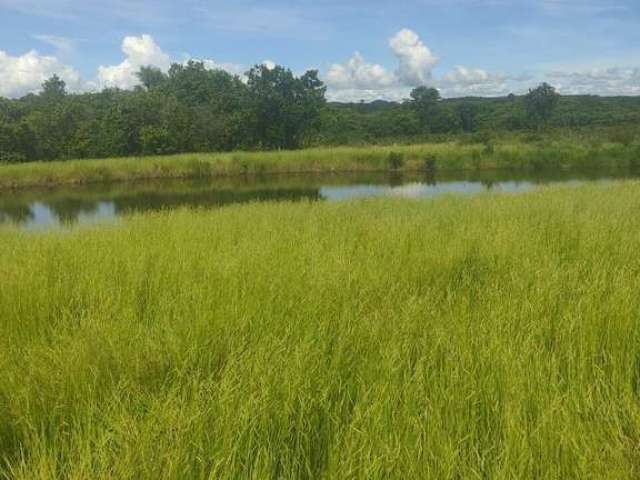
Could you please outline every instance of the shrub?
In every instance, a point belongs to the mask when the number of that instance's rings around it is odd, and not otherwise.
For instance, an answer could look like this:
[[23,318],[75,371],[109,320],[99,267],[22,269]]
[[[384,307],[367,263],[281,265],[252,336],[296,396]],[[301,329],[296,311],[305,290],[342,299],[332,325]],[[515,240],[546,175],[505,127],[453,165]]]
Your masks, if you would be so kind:
[[437,159],[435,155],[431,154],[428,154],[424,159],[422,169],[426,172],[430,174],[431,174],[435,173],[436,167],[436,163]]
[[630,129],[626,128],[617,128],[611,132],[608,136],[609,142],[621,144],[627,146],[631,145],[634,141],[636,137],[635,132]]
[[0,151],[0,163],[18,163],[25,162],[27,159],[24,154],[18,152],[14,152]]
[[544,139],[540,134],[536,133],[530,133],[528,134],[523,136],[522,140],[524,144],[525,143],[529,144],[542,142]]
[[169,131],[163,127],[145,126],[140,129],[140,140],[142,148],[142,153],[151,155],[173,153],[177,150],[173,146]]
[[211,172],[209,163],[205,161],[197,159],[193,159],[188,162],[188,167],[190,176],[195,177],[205,177],[209,176]]
[[389,168],[393,170],[401,169],[404,165],[404,154],[400,152],[390,152],[387,158]]
[[489,140],[484,143],[483,153],[487,155],[492,155],[494,152],[495,151],[494,144]]

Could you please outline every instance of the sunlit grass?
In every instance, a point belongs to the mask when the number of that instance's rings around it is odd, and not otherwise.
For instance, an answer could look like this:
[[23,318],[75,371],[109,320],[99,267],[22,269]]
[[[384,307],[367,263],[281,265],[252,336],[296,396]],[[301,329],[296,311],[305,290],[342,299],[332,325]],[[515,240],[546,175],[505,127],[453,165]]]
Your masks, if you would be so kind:
[[537,170],[559,168],[626,168],[640,165],[640,146],[634,144],[602,143],[590,145],[572,140],[529,143],[508,139],[486,145],[466,144],[458,142],[384,146],[318,148],[293,151],[242,152],[200,154],[185,154],[160,157],[118,158],[94,160],[76,160],[0,165],[0,189],[39,186],[161,178],[191,178],[249,174],[319,172],[357,172],[390,170],[390,153],[400,157],[401,170],[414,171],[432,167],[438,170],[481,170],[501,168]]
[[255,204],[208,211],[179,211],[133,216],[119,225],[37,233],[0,226],[0,477],[25,479],[358,478],[549,478],[638,478],[640,465],[640,182],[541,191],[520,195],[486,195],[417,201],[394,199],[339,203]]

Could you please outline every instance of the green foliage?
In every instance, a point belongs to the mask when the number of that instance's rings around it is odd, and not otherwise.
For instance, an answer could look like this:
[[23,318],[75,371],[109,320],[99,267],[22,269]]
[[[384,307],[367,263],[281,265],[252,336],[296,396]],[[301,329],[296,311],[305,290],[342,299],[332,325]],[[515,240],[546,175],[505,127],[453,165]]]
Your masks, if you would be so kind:
[[140,140],[143,154],[152,155],[158,155],[171,153],[175,152],[175,148],[172,144],[172,140],[169,132],[167,128],[151,126],[145,126],[140,129]]
[[248,132],[258,146],[265,148],[296,148],[301,146],[305,133],[318,130],[321,110],[324,105],[325,88],[319,79],[317,71],[309,71],[299,78],[295,77],[291,71],[281,66],[270,68],[264,65],[256,65],[248,73],[248,109],[247,116]]
[[463,132],[473,132],[476,128],[476,119],[478,112],[478,108],[476,104],[472,103],[461,103],[457,108],[458,114],[460,118],[460,124]]
[[636,327],[640,308],[640,184],[625,184],[542,190],[521,196],[499,195],[417,201],[384,199],[351,203],[262,204],[203,211],[178,211],[132,216],[117,226],[35,234],[0,227],[0,477],[21,480],[91,479],[235,479],[242,478],[407,479],[538,479],[637,478],[640,419],[640,330]]
[[[613,142],[627,147],[637,141],[640,122],[640,97],[558,96],[549,85],[543,85],[522,97],[441,99],[437,89],[422,87],[414,89],[409,100],[399,103],[378,100],[370,103],[326,103],[324,86],[314,70],[298,76],[281,66],[271,69],[261,65],[248,72],[247,82],[222,70],[209,69],[203,62],[190,61],[172,65],[166,74],[152,67],[142,67],[138,73],[141,85],[132,91],[106,89],[98,93],[67,93],[64,82],[55,76],[45,82],[41,93],[11,100],[0,98],[0,151],[13,161],[23,161],[145,155],[149,154],[251,150],[292,149],[317,146],[403,144],[460,140],[461,144],[473,143],[477,132],[490,132],[497,137],[513,136],[547,127],[545,137],[567,135],[590,143]],[[582,131],[606,132],[592,137]]]
[[432,174],[431,175],[435,174],[437,165],[437,159],[436,155],[432,154],[429,154],[425,156],[423,163],[422,170],[428,174]]
[[42,90],[41,95],[44,99],[51,100],[58,100],[66,95],[66,83],[55,74],[47,80],[42,84]]
[[[399,169],[410,171],[424,171],[426,158],[437,159],[437,170],[505,169],[535,170],[561,167],[567,169],[600,168],[625,170],[640,158],[640,145],[634,143],[627,146],[602,141],[589,147],[585,140],[567,139],[564,134],[560,140],[547,136],[544,142],[531,144],[512,139],[487,138],[489,143],[475,143],[470,145],[454,141],[436,143],[386,146],[311,148],[303,150],[281,150],[265,152],[246,152],[199,154],[183,154],[160,157],[144,157],[58,161],[5,165],[0,170],[0,189],[31,186],[47,186],[102,181],[106,176],[111,180],[122,180],[152,178],[181,178],[194,176],[193,159],[205,168],[197,168],[196,176],[212,176],[246,174],[353,171],[360,172]],[[144,135],[134,139],[142,145],[145,138],[150,151],[174,148],[181,140],[171,136],[161,125],[152,129],[143,128]]]
[[627,127],[622,127],[614,130],[610,132],[609,136],[609,140],[614,143],[618,143],[626,146],[630,145],[636,141],[640,141],[640,136],[637,130]]
[[525,109],[529,120],[534,127],[540,128],[548,125],[558,104],[560,96],[552,86],[546,83],[543,83],[535,89],[530,89],[528,94],[525,97]]
[[404,154],[400,152],[392,151],[388,153],[387,161],[389,168],[393,170],[397,170],[401,169],[404,165]]
[[437,89],[423,86],[415,88],[411,91],[410,96],[411,97],[410,104],[412,108],[415,112],[419,120],[422,127],[425,131],[432,131],[438,112],[438,105],[441,100],[440,92]]
[[147,90],[151,90],[159,87],[165,83],[168,77],[162,72],[159,68],[151,66],[143,66],[136,74],[141,83]]
[[8,152],[0,150],[0,163],[20,163],[25,161],[25,157],[21,154],[16,152]]

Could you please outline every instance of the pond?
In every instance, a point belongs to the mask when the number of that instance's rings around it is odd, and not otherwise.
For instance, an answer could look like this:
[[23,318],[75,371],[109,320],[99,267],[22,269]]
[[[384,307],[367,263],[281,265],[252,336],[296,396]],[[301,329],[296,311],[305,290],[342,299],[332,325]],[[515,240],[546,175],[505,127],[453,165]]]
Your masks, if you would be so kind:
[[486,192],[525,192],[543,185],[562,184],[578,185],[587,182],[617,181],[640,176],[627,171],[557,172],[530,173],[503,171],[484,172],[450,172],[433,175],[380,173],[352,174],[273,175],[204,180],[167,180],[65,187],[50,189],[32,189],[0,193],[0,224],[12,223],[27,229],[63,228],[99,222],[112,222],[129,213],[191,206],[212,208],[235,203],[271,201],[336,201],[377,196],[422,197],[434,197],[446,194],[461,194],[470,195]]

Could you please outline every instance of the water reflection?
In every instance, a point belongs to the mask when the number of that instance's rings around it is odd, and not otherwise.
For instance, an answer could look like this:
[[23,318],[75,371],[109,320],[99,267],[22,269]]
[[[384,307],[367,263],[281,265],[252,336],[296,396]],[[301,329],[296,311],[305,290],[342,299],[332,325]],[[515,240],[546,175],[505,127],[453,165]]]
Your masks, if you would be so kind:
[[272,201],[316,201],[320,200],[335,201],[376,196],[433,197],[445,194],[476,194],[488,191],[511,192],[522,192],[544,185],[558,183],[578,184],[589,181],[608,181],[638,176],[628,172],[555,172],[533,173],[497,171],[472,173],[464,172],[435,174],[393,174],[385,173],[363,174],[303,175],[245,177],[204,181],[157,181],[9,192],[0,193],[0,223],[12,223],[27,228],[47,228],[112,221],[130,212],[160,210],[187,206],[211,208],[236,203]]

